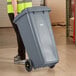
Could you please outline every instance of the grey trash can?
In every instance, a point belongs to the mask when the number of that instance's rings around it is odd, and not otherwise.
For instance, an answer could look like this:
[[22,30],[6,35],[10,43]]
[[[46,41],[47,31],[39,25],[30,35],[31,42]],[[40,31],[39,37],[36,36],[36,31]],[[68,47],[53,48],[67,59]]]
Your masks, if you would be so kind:
[[26,48],[27,53],[28,53],[29,58],[30,59],[25,62],[25,66],[27,71],[31,71],[33,66],[34,69],[47,66],[51,68],[53,68],[55,65],[59,60],[56,47],[53,34],[51,25],[50,21],[49,16],[50,9],[45,6],[38,6],[36,7],[27,8],[26,10],[22,11],[22,13],[17,16],[14,20],[14,23],[17,24],[18,28],[20,32],[20,34],[24,43],[24,44]]

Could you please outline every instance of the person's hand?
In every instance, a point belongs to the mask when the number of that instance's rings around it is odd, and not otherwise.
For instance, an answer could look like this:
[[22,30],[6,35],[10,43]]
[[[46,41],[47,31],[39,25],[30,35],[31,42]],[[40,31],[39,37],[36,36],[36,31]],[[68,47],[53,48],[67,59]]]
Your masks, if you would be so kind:
[[15,17],[19,14],[15,13],[14,16]]
[[14,17],[16,17],[18,14],[16,10],[14,13]]
[[17,15],[17,0],[12,0],[12,2],[14,13],[14,17],[18,16]]

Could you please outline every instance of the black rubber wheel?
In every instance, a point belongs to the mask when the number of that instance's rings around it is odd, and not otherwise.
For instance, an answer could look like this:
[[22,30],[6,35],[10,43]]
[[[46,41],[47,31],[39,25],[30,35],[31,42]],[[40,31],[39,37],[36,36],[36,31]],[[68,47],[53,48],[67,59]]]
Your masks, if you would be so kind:
[[54,68],[55,66],[56,65],[52,65],[51,67],[50,65],[50,68]]
[[32,70],[32,65],[31,60],[26,60],[25,65],[26,70],[29,72],[33,71]]

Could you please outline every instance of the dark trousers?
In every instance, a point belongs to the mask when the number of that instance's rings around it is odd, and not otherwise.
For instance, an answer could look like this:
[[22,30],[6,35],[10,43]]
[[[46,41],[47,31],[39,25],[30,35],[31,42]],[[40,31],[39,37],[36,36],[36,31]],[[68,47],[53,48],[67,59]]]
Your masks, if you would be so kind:
[[10,20],[15,31],[17,37],[18,49],[18,54],[22,60],[25,59],[25,48],[21,37],[17,26],[14,22],[13,24],[14,16],[14,15],[15,14],[11,13],[9,14],[8,15]]

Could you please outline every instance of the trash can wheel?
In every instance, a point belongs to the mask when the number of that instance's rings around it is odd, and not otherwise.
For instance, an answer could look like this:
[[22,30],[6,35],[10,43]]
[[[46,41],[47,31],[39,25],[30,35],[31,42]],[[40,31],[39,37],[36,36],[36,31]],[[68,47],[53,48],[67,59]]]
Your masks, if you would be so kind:
[[26,60],[25,65],[25,69],[29,72],[33,71],[32,70],[32,65],[31,60]]
[[54,68],[55,66],[56,65],[52,65],[51,67],[50,65],[50,68]]

